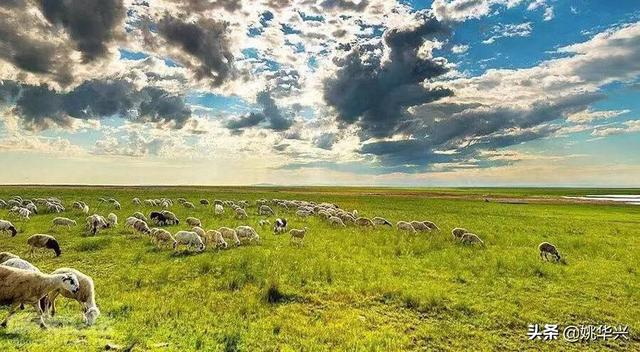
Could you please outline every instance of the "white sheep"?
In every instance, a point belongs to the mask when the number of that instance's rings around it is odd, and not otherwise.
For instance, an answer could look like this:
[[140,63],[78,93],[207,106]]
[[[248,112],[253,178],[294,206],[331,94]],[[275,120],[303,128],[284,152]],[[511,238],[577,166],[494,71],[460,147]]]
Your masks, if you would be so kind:
[[147,217],[146,219],[145,215],[140,212],[136,212],[132,214],[133,215],[131,216],[144,221],[147,222]]
[[55,253],[56,257],[61,255],[61,250],[58,241],[52,236],[44,234],[34,234],[27,239],[27,243],[30,247],[30,254],[33,254],[38,249],[52,249]]
[[235,229],[239,239],[242,240],[246,239],[250,241],[250,242],[254,241],[258,241],[261,239],[256,231],[256,230],[249,226],[239,226]]
[[259,215],[266,216],[270,216],[275,215],[275,213],[272,208],[267,205],[261,205],[259,208]]
[[7,232],[11,233],[11,237],[16,236],[17,232],[17,230],[15,226],[9,221],[5,220],[0,220],[0,232]]
[[431,228],[422,222],[420,221],[411,221],[411,224],[416,231],[420,232],[424,232],[431,231]]
[[77,222],[74,220],[68,218],[62,217],[57,217],[52,220],[52,227],[65,226],[70,229],[72,225],[73,226],[77,226]]
[[189,202],[185,202],[182,204],[185,208],[194,209],[195,209],[195,205],[193,203]]
[[200,227],[198,226],[194,226],[191,231],[195,232],[196,233],[202,238],[204,239],[206,235],[206,231]]
[[197,251],[205,251],[205,245],[200,236],[196,232],[190,231],[178,231],[174,237],[176,242],[174,244],[174,250],[177,250],[179,245],[186,245],[189,250],[195,247]]
[[151,230],[151,232],[152,240],[156,246],[161,247],[161,245],[171,245],[171,246],[175,245],[176,241],[169,231],[159,228],[155,228]]
[[104,217],[100,215],[96,214],[94,214],[86,218],[87,229],[88,228],[92,235],[96,235],[101,229],[108,228],[108,223]]
[[149,234],[152,232],[151,231],[146,222],[142,221],[143,220],[135,219],[137,220],[132,226],[135,231],[138,232],[145,234]]
[[42,329],[47,327],[44,321],[44,311],[40,305],[40,301],[52,291],[60,289],[74,293],[79,290],[78,278],[73,274],[51,274],[51,275],[3,266],[0,266],[0,302],[4,305],[10,306],[9,314],[0,324],[2,328],[6,327],[11,316],[13,316],[22,305],[32,305],[36,310],[39,316],[39,322]]
[[107,216],[107,221],[110,227],[114,228],[117,227],[118,223],[118,219],[117,215],[113,213],[109,213]]
[[233,229],[226,227],[222,227],[217,230],[222,234],[222,235],[224,239],[229,239],[233,240],[234,244],[237,246],[241,244],[240,240],[238,237],[237,232]]
[[185,220],[186,224],[193,227],[194,226],[202,226],[201,222],[198,218],[192,217],[187,217]]
[[224,214],[224,209],[222,205],[220,204],[215,204],[214,207],[214,214],[216,215],[220,215]]
[[209,242],[214,243],[215,247],[218,248],[227,249],[228,245],[223,236],[221,232],[216,230],[210,230],[206,232],[206,237]]
[[432,230],[440,230],[440,229],[434,222],[430,221],[423,221],[421,222]]
[[135,205],[142,205],[142,203],[140,199],[136,197],[137,198],[133,198],[132,201],[132,203]]
[[355,224],[362,227],[374,227],[374,223],[370,219],[363,217],[359,217],[355,219]]
[[391,227],[393,227],[392,223],[387,220],[387,219],[380,217],[374,217],[372,220],[372,222],[376,225],[380,226],[385,225]]
[[248,217],[248,216],[245,210],[241,208],[236,208],[235,210],[236,216],[235,214],[236,219],[247,219]]
[[36,272],[41,272],[39,269],[29,262],[23,259],[19,258],[12,258],[0,263],[0,265],[3,265],[15,268],[20,269]]
[[302,229],[291,229],[289,232],[291,236],[291,240],[292,242],[296,242],[300,245],[303,245],[304,238],[308,229],[309,228],[305,227]]
[[396,225],[396,228],[401,231],[405,231],[415,233],[416,231],[416,230],[412,225],[411,223],[404,221],[398,221]]
[[81,305],[83,318],[85,324],[90,326],[94,324],[100,313],[95,301],[95,287],[92,278],[81,272],[75,269],[69,268],[60,268],[52,272],[52,275],[60,274],[75,275],[78,281],[79,288],[76,292],[72,292],[62,289],[57,289],[49,293],[47,301],[48,305],[47,309],[53,317],[56,313],[55,301],[59,294],[67,298],[75,300]]
[[260,227],[265,227],[270,225],[270,221],[265,219],[260,219],[258,223]]

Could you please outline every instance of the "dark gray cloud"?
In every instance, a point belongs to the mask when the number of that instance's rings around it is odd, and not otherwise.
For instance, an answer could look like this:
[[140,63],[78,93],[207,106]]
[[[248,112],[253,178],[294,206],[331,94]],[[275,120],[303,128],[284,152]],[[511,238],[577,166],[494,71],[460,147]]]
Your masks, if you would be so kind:
[[257,102],[262,108],[262,112],[253,112],[243,117],[230,120],[226,125],[227,128],[238,131],[247,128],[262,125],[266,128],[277,131],[284,131],[289,129],[293,124],[293,120],[283,115],[275,101],[271,96],[271,92],[265,91],[258,93]]
[[[573,113],[587,109],[593,103],[605,97],[600,94],[583,94],[568,97],[552,103],[539,103],[527,109],[479,107],[469,108],[447,104],[441,105],[435,104],[432,110],[443,109],[448,113],[458,110],[446,118],[429,120],[420,116],[414,116],[420,123],[412,126],[413,139],[382,141],[363,144],[359,153],[374,155],[382,165],[388,166],[399,165],[415,165],[419,170],[436,163],[463,163],[479,157],[481,151],[498,149],[545,137],[557,131],[559,127],[549,124],[555,120],[562,119]],[[453,151],[453,153],[442,153],[446,151]]]
[[44,37],[42,33],[47,33],[40,21],[26,11],[23,5],[14,9],[10,8],[6,10],[0,6],[0,48],[0,60],[5,60],[20,70],[36,74],[48,75],[54,80],[64,85],[68,84],[71,80],[67,57],[70,53],[69,47],[60,46]]
[[0,106],[5,105],[12,104],[17,97],[20,91],[20,85],[12,81],[6,81],[0,80]]
[[242,0],[172,0],[172,2],[178,4],[180,8],[188,13],[196,13],[208,10],[217,9],[223,9],[227,11],[232,12],[242,9]]
[[407,108],[424,104],[454,94],[449,89],[437,89],[427,90],[421,85],[424,80],[438,77],[448,71],[443,61],[426,57],[420,57],[418,50],[425,40],[432,39],[447,35],[449,31],[447,27],[429,15],[422,13],[418,15],[420,24],[414,28],[401,30],[393,28],[384,33],[384,44],[389,52],[389,60],[383,64],[381,54],[382,45],[358,45],[343,59],[336,62],[339,68],[335,76],[326,81],[324,87],[324,97],[327,103],[338,111],[338,121],[347,124],[355,123],[361,128],[360,137],[364,140],[373,137],[385,137],[393,135],[406,118]]
[[168,126],[174,128],[182,128],[191,116],[191,111],[186,105],[182,96],[175,95],[159,88],[147,86],[138,91],[130,82],[119,80],[93,80],[85,82],[69,92],[58,92],[45,85],[36,86],[32,85],[19,85],[14,82],[4,83],[0,87],[0,98],[4,90],[1,87],[13,85],[9,90],[13,96],[9,103],[15,105],[13,111],[15,115],[21,119],[25,128],[32,130],[40,130],[49,128],[53,126],[70,127],[74,119],[99,119],[107,117],[116,116],[129,119],[135,122],[149,122],[158,123],[160,127]]
[[[213,86],[219,86],[234,74],[234,58],[231,52],[228,34],[228,23],[202,18],[195,22],[186,22],[182,19],[166,15],[158,24],[158,33],[172,45],[178,47],[185,55],[177,58],[180,63],[195,70],[197,79],[211,78]],[[196,59],[200,65],[195,67],[191,64],[191,59]]]
[[346,0],[325,0],[320,3],[321,7],[328,10],[339,10],[343,11],[347,10],[352,11],[361,12],[365,10],[369,4],[369,0],[360,0],[359,2]]
[[89,62],[105,55],[108,51],[108,43],[117,37],[117,31],[125,15],[125,10],[122,0],[40,0],[41,10],[47,20],[52,24],[64,28],[76,44],[78,50],[82,52],[84,61]]

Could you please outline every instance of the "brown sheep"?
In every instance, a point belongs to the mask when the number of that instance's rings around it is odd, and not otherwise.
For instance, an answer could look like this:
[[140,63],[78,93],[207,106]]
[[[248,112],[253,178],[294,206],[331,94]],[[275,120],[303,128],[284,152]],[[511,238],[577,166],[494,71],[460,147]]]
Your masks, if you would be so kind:
[[50,249],[54,251],[56,255],[56,257],[61,255],[61,250],[58,242],[53,236],[42,234],[34,234],[27,239],[27,243],[30,247],[30,253],[33,254],[36,249]]

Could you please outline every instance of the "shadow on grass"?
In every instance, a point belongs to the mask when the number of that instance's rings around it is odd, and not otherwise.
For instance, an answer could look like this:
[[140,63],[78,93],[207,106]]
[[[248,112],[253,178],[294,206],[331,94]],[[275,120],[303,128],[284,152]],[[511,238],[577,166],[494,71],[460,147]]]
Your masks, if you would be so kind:
[[272,305],[280,304],[295,303],[307,303],[309,300],[302,296],[294,294],[283,292],[279,286],[276,282],[270,282],[267,287],[263,295],[265,302]]

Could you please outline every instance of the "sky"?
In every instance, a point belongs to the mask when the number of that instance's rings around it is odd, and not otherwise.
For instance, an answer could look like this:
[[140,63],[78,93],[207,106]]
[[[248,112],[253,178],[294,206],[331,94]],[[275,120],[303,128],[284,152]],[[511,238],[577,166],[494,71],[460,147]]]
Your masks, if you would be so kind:
[[519,186],[640,187],[640,3],[636,0],[603,1],[511,0],[0,0],[0,184],[85,184],[256,185]]

